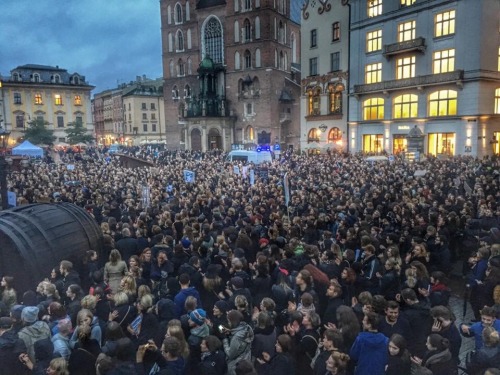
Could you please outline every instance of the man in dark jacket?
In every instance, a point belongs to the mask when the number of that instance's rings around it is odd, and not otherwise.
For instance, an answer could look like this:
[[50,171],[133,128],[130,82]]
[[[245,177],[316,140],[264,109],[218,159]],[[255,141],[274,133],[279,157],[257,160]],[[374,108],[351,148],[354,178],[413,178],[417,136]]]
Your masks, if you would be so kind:
[[26,368],[22,363],[19,358],[22,353],[26,353],[27,349],[24,343],[17,335],[12,328],[13,323],[10,317],[1,317],[0,322],[0,375],[17,375],[26,374]]
[[369,244],[364,247],[364,258],[362,264],[362,275],[365,282],[366,289],[373,295],[378,294],[379,285],[379,281],[376,275],[378,273],[382,273],[382,268],[380,262],[375,253],[375,249],[373,245]]
[[179,282],[181,289],[174,299],[177,317],[179,318],[187,312],[184,306],[186,300],[188,296],[193,296],[197,301],[197,307],[202,308],[201,300],[199,293],[195,288],[190,286],[190,278],[188,274],[184,273],[179,276]]
[[119,250],[123,260],[127,262],[129,258],[133,255],[138,255],[139,248],[138,246],[137,239],[131,237],[131,232],[129,228],[124,228],[122,231],[122,238],[116,242],[116,248]]
[[430,315],[430,305],[424,300],[420,301],[416,295],[415,290],[407,288],[402,291],[401,296],[405,304],[402,310],[403,315],[406,317],[410,325],[410,340],[407,339],[409,352],[422,359],[426,351],[426,344],[427,336],[431,333],[431,329],[433,321]]
[[325,325],[329,323],[337,324],[336,312],[339,306],[343,305],[342,288],[336,279],[332,279],[326,293],[328,300],[326,308],[321,321]]

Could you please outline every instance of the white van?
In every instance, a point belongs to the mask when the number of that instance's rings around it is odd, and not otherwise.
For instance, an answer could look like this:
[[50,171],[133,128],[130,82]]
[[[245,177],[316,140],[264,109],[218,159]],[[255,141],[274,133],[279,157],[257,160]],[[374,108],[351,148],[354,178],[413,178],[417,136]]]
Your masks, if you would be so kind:
[[268,151],[256,151],[237,150],[230,151],[225,161],[232,162],[242,162],[247,164],[250,163],[259,164],[267,162],[272,162],[272,154]]

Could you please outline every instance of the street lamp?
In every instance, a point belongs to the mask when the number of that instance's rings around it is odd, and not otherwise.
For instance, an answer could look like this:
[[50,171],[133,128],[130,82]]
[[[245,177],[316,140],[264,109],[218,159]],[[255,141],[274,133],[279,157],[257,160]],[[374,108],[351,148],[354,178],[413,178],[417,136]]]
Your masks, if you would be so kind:
[[4,210],[8,208],[8,200],[7,183],[8,163],[5,157],[7,150],[8,141],[10,134],[7,130],[3,128],[0,123],[0,145],[2,149],[0,156],[0,188],[2,204],[2,209]]

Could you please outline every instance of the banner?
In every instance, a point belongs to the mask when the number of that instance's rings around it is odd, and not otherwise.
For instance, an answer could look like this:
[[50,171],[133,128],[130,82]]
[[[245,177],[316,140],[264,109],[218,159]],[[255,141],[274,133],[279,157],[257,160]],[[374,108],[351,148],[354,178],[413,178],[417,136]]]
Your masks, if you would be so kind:
[[142,191],[142,203],[143,207],[148,207],[150,203],[150,188],[147,186],[143,186]]
[[16,193],[12,191],[8,191],[7,193],[8,199],[8,206],[11,207],[16,207],[17,205]]
[[255,183],[255,171],[252,169],[251,168],[249,175],[250,179],[250,183],[252,187]]
[[285,202],[287,207],[288,207],[290,198],[290,190],[288,176],[288,171],[284,176],[284,182],[283,180],[285,198]]
[[183,172],[184,176],[184,181],[187,183],[194,183],[195,181],[195,172],[193,171],[188,170],[184,170]]
[[233,172],[237,175],[241,174],[240,173],[240,171],[238,166],[233,166]]

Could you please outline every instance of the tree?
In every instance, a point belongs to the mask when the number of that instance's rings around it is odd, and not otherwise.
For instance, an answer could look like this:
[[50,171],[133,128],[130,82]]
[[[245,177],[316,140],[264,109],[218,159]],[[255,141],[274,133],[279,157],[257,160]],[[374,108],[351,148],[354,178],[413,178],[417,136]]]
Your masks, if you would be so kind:
[[57,138],[53,135],[54,131],[47,128],[47,126],[49,123],[41,118],[37,118],[27,123],[28,127],[25,131],[24,138],[32,143],[36,145],[44,144],[48,145],[52,145]]
[[69,143],[73,145],[79,143],[85,143],[93,141],[93,137],[87,133],[87,129],[83,125],[81,119],[77,119],[76,121],[67,124],[68,128],[65,130]]

